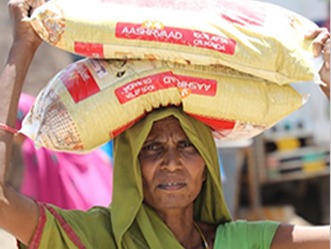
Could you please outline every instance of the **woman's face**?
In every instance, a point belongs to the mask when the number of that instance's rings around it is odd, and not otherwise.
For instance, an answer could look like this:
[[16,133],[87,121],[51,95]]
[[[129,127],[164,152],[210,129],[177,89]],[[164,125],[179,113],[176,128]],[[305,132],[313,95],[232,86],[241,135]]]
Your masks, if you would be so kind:
[[205,179],[205,163],[203,159],[187,137],[176,118],[172,116],[156,122],[155,122],[140,152],[139,157],[141,168],[143,181],[144,201],[153,208],[160,211],[165,209],[182,208],[191,205],[200,192],[202,184]]

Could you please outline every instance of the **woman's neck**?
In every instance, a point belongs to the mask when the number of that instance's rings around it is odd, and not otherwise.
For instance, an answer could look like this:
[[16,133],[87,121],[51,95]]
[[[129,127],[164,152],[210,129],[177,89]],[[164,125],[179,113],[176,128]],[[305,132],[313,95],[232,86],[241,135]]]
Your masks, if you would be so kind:
[[[166,224],[172,232],[176,238],[185,249],[199,249],[204,248],[202,238],[194,224],[193,215],[193,210],[187,210],[181,209],[179,210],[175,209],[170,210],[166,210],[166,212],[157,212],[161,218]],[[201,228],[202,232],[205,230]],[[213,248],[210,245],[209,248]],[[206,235],[203,236],[207,237]]]

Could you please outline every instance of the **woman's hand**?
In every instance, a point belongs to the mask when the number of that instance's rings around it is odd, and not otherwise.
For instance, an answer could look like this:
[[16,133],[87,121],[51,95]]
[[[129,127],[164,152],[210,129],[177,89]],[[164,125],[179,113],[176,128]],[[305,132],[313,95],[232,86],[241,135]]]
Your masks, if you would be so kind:
[[34,30],[28,19],[33,11],[45,2],[42,0],[10,0],[8,3],[9,12],[12,20],[13,25],[13,33],[14,43],[19,43],[19,45],[22,41],[25,45],[30,46],[35,49],[40,45],[42,41],[41,39]]
[[330,38],[328,38],[325,43],[322,50],[323,51],[324,63],[324,64],[322,68],[319,73],[320,73],[321,80],[325,83],[326,83],[326,87],[324,87],[324,93],[327,89],[327,95],[330,99]]
[[319,72],[321,80],[327,85],[321,86],[322,91],[327,95],[327,96],[330,100],[330,35],[329,31],[325,28],[318,28],[306,36],[307,39],[313,39],[312,45],[313,53],[315,57],[319,56],[321,53],[323,56],[324,62],[323,66]]

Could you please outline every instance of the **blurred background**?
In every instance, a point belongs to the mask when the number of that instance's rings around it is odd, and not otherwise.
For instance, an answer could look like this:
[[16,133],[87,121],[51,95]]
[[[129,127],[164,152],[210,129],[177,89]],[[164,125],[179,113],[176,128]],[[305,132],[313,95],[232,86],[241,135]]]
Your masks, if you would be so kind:
[[[310,93],[310,98],[307,104],[277,124],[271,129],[251,140],[228,144],[218,143],[219,151],[222,161],[223,173],[223,183],[228,204],[232,213],[235,218],[256,219],[261,219],[265,218],[301,224],[313,225],[330,223],[330,104],[317,85],[311,82],[300,82],[291,85],[301,93]],[[324,0],[261,0],[285,7],[306,17],[322,27],[327,27],[330,31],[330,1]]]
[[[255,219],[273,219],[298,224],[317,225],[330,223],[330,107],[329,102],[316,84],[310,82],[292,84],[298,91],[310,94],[310,100],[303,107],[280,122],[268,131],[253,139],[234,143],[218,143],[225,197],[231,212],[234,218]],[[44,43],[38,51],[28,74],[23,91],[35,96],[45,86],[49,79],[65,66],[76,58],[65,52],[54,48]],[[283,6],[300,14],[315,22],[320,26],[330,28],[330,2],[325,0],[263,0]],[[7,0],[0,0],[0,71],[3,69],[11,41],[11,27],[7,7]],[[14,239],[5,232],[0,230],[0,248],[7,249],[16,248]],[[10,177],[13,184],[19,185],[21,177],[17,172]]]

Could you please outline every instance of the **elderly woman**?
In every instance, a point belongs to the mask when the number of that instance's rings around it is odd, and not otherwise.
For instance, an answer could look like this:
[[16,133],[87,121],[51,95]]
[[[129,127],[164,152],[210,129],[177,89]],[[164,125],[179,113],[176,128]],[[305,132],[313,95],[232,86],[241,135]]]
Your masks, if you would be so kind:
[[[329,248],[329,227],[301,227],[266,221],[256,222],[232,221],[223,199],[216,147],[210,130],[207,126],[183,113],[179,107],[169,107],[155,110],[135,125],[120,135],[115,139],[114,164],[113,201],[110,208],[95,207],[87,212],[77,211],[66,211],[51,205],[37,203],[15,192],[5,184],[5,175],[11,149],[13,135],[6,131],[0,131],[0,226],[15,236],[18,240],[21,248],[109,248],[137,249],[146,248],[184,248],[188,249],[219,248]],[[10,127],[15,124],[17,102],[27,70],[41,41],[24,19],[39,1],[27,0],[12,0],[9,5],[14,22],[14,40],[5,69],[0,79],[1,106],[0,121]],[[325,62],[329,62],[329,33],[320,29],[310,35],[315,39],[315,47],[319,54],[324,48]],[[322,78],[329,84],[329,72],[326,64],[321,73]]]

